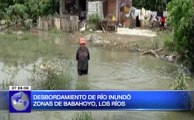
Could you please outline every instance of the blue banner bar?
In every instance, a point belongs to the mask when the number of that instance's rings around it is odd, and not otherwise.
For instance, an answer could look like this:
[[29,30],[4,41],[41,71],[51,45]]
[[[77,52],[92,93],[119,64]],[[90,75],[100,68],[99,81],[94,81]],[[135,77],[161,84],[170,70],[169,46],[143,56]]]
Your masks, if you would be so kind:
[[31,109],[34,110],[192,110],[193,98],[190,96],[194,96],[194,91],[115,91],[117,90],[109,91],[62,91],[64,90],[58,91],[47,91],[39,90],[41,91],[39,91],[35,90],[31,91]]
[[9,98],[9,92],[7,91],[0,91],[0,110],[9,110],[9,100],[8,102]]

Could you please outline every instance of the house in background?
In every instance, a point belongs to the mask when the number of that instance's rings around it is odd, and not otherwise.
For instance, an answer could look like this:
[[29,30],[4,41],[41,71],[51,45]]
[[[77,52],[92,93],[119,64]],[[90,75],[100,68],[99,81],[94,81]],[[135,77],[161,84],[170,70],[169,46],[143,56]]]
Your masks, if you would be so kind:
[[[60,16],[62,17],[68,15],[76,15],[80,16],[82,11],[86,12],[85,13],[85,16],[84,16],[86,20],[88,12],[100,11],[98,9],[100,8],[98,7],[95,7],[100,5],[97,4],[101,3],[105,3],[104,2],[109,0],[60,0]],[[96,5],[97,6],[93,6],[93,8],[88,5],[93,4],[93,5],[96,4]],[[103,7],[104,6],[99,6],[101,7],[102,7],[103,10]]]
[[130,25],[130,21],[129,17],[126,17],[127,13],[129,15],[130,12],[132,7],[132,0],[108,0],[104,1],[104,15],[106,19],[106,29],[108,29],[108,26],[114,27],[116,30],[118,25],[119,25],[123,27],[129,27]]
[[60,22],[61,30],[69,32],[70,31],[77,31],[79,28],[79,21],[80,19],[84,19],[86,15],[85,14],[87,10],[86,11],[87,5],[86,7],[87,0],[60,0],[60,9],[59,7],[60,15]]
[[87,19],[90,14],[97,12],[102,18],[103,19],[107,16],[111,16],[111,18],[117,25],[120,24],[127,27],[129,26],[129,18],[128,20],[125,16],[128,12],[129,14],[130,9],[132,6],[132,0],[60,0],[60,23],[61,29],[65,31],[74,31],[79,29],[79,21],[83,19]]

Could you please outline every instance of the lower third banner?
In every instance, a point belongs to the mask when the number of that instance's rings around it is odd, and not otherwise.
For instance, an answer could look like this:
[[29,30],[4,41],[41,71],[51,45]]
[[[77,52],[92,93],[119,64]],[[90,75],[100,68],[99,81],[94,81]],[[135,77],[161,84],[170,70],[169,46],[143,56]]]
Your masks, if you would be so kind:
[[32,91],[31,94],[31,109],[34,110],[190,110],[193,108],[191,107],[192,101],[191,96],[193,96],[194,92],[182,91]]
[[172,111],[179,110],[193,110],[192,106],[194,105],[194,91],[114,91],[68,91],[70,90],[65,91],[61,90],[62,91],[40,90],[41,91],[35,90],[25,92],[19,91],[14,91],[14,93],[10,93],[10,102],[9,109],[15,109],[9,112],[17,112],[17,110],[25,112],[29,112],[32,110],[174,110]]

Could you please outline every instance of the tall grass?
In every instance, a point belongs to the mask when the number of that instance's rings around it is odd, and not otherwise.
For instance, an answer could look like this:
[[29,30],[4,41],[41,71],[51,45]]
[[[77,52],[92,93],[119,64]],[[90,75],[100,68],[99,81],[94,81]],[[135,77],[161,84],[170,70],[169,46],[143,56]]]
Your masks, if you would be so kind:
[[87,112],[83,112],[79,114],[80,113],[78,113],[73,120],[94,120],[91,115],[92,114]]
[[0,89],[3,89],[4,90],[9,88],[10,85],[11,87],[14,83],[14,79],[17,74],[18,70],[19,69],[15,68],[11,67],[13,68],[7,67],[3,69],[2,72],[6,73],[8,76],[5,81],[4,79],[0,85]]
[[173,42],[173,34],[172,36],[171,31],[162,31],[164,32],[159,32],[158,35],[159,35],[158,40],[159,38],[162,43],[163,44],[161,44],[164,49],[169,52],[174,52],[174,46],[175,46]]
[[177,74],[176,78],[174,82],[170,87],[171,89],[176,90],[185,90],[189,89],[188,86],[187,82],[185,81],[190,80],[190,78],[188,74],[189,74],[187,69],[186,69],[181,65],[179,69],[178,70],[178,76]]
[[102,20],[100,16],[97,14],[93,14],[89,16],[88,22],[91,24],[100,24]]
[[187,75],[183,74],[180,73],[180,75],[179,73],[175,80],[175,82],[171,85],[171,89],[176,90],[187,90],[188,88],[188,86],[186,82],[186,78],[187,79],[189,78],[185,76]]
[[70,84],[71,78],[69,72],[64,66],[65,66],[61,60],[57,59],[53,59],[46,61],[37,66],[34,66],[33,73],[31,79],[30,78],[31,83],[34,83],[35,88],[38,89],[53,90],[70,89]]
[[95,30],[100,26],[102,21],[101,17],[97,14],[93,14],[89,16],[88,21],[87,29],[91,29]]

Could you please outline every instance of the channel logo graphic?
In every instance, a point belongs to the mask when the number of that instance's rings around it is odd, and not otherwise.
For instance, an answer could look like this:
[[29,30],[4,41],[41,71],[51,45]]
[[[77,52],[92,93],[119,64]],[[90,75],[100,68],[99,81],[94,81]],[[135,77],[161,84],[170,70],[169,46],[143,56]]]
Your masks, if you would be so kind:
[[20,111],[26,110],[28,108],[29,104],[29,100],[27,94],[26,94],[23,92],[17,92],[19,93],[15,93],[11,98],[11,104],[15,110]]
[[10,86],[9,97],[9,109],[10,113],[27,113],[31,112],[31,107],[30,103],[31,99],[30,101],[31,97],[31,87],[29,86]]

